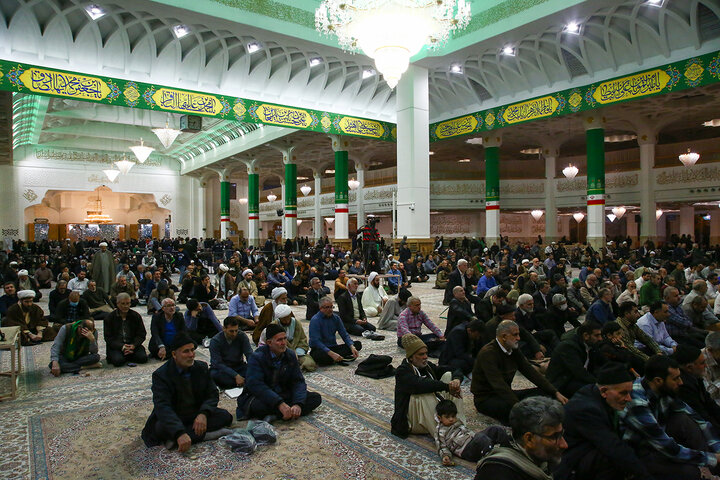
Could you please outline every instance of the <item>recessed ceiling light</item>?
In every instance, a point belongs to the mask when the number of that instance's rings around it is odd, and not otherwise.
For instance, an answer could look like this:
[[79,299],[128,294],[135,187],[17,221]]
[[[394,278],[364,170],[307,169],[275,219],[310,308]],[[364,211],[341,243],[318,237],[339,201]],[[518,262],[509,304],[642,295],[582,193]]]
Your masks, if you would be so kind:
[[333,169],[326,169],[324,173],[329,174],[334,174],[335,172],[335,170]]
[[582,25],[578,22],[572,21],[565,25],[565,26],[563,30],[565,33],[571,34],[578,35],[580,34],[582,29]]
[[431,155],[431,156],[435,154],[435,152],[433,151],[429,151],[429,155]]
[[463,67],[461,64],[455,63],[457,64],[453,64],[450,66],[450,70],[452,73],[461,74],[463,73]]
[[482,137],[477,137],[475,138],[467,139],[465,142],[469,144],[478,145],[482,145]]
[[364,79],[366,79],[375,75],[376,75],[376,71],[375,70],[371,68],[368,68],[363,70],[362,77]]
[[309,63],[311,67],[319,65],[321,62],[322,64],[322,58],[318,57],[314,57],[309,60]]
[[535,155],[541,153],[541,149],[539,148],[528,148],[521,150],[520,153],[530,155]]
[[502,52],[503,55],[510,56],[516,56],[516,49],[512,46],[508,45],[508,46],[503,47]]
[[300,181],[309,180],[309,177],[303,176],[300,176],[296,178]]
[[458,163],[467,163],[471,162],[471,159],[467,158],[463,159],[458,160]]
[[634,140],[638,137],[636,135],[626,134],[619,134],[621,135],[617,135],[605,136],[605,139],[604,139],[606,143],[616,143],[625,142],[633,140]]
[[702,125],[708,127],[720,127],[720,119],[714,119],[703,123]]
[[645,5],[655,7],[661,7],[664,5],[665,1],[666,0],[646,0]]
[[187,25],[181,24],[182,25],[177,25],[173,26],[173,32],[178,39],[182,38],[190,33],[190,29]]
[[86,5],[85,10],[92,20],[96,20],[104,16],[106,12],[103,8],[96,4],[91,4],[87,6]]
[[253,53],[261,49],[262,48],[260,44],[257,42],[252,42],[247,44],[247,50],[249,53]]

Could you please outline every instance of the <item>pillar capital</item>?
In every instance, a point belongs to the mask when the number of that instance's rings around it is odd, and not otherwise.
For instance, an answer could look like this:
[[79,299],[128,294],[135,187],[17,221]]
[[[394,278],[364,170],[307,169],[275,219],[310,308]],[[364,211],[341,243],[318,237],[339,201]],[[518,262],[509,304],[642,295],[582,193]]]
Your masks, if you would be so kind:
[[211,168],[209,169],[217,173],[221,182],[229,182],[230,180],[230,173],[231,169],[228,168],[222,169]]
[[350,144],[349,140],[347,137],[339,135],[328,135],[332,143],[332,147],[334,152],[343,151],[348,151]]
[[249,161],[242,161],[244,162],[247,168],[247,172],[249,175],[252,174],[258,174],[258,172],[257,159],[253,159]]
[[550,143],[546,143],[541,148],[541,153],[546,159],[551,158],[555,158],[559,157],[560,153],[560,148],[558,144]]
[[323,173],[322,171],[317,170],[313,170],[313,178],[318,179],[322,179]]
[[656,145],[658,141],[658,133],[653,130],[646,130],[644,129],[637,132],[637,142],[639,146],[646,145]]
[[483,135],[482,139],[483,141],[483,147],[488,148],[496,147],[500,147],[502,143],[502,133],[498,131],[493,132],[489,132]]
[[591,110],[583,114],[583,125],[585,130],[604,129],[605,125],[606,119],[602,112],[598,110]]

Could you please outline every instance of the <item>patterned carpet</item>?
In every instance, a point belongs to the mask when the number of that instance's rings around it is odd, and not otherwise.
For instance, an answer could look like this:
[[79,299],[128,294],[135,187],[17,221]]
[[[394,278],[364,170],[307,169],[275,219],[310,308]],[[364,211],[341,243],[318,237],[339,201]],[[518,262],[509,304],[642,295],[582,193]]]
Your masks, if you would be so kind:
[[[18,399],[0,402],[3,439],[0,448],[0,478],[17,479],[137,478],[172,479],[258,478],[277,479],[466,479],[474,477],[474,465],[462,461],[450,468],[441,466],[432,439],[427,436],[415,436],[402,440],[390,434],[389,422],[393,409],[393,378],[376,380],[354,375],[354,366],[325,368],[306,376],[309,388],[323,394],[323,404],[312,415],[293,423],[277,422],[279,440],[276,445],[261,447],[249,458],[232,453],[222,440],[193,446],[186,455],[160,447],[146,449],[138,436],[152,408],[150,388],[151,374],[161,363],[153,360],[142,366],[91,370],[79,376],[66,375],[56,378],[50,375],[48,367],[50,344],[23,348],[23,371]],[[384,332],[387,336],[383,342],[364,341],[361,359],[371,353],[392,355],[396,367],[403,357],[393,332]],[[413,293],[423,299],[423,309],[435,320],[443,311],[441,291],[431,289],[431,282],[413,286]],[[463,386],[468,425],[474,429],[482,429],[489,421],[474,410],[468,386]],[[234,413],[236,403],[221,394],[220,406]],[[199,348],[197,358],[209,362],[207,349]],[[2,352],[0,359],[3,369],[9,365],[9,354]],[[304,306],[292,307],[298,318],[304,318]],[[101,339],[100,351],[104,359],[105,346]],[[150,317],[143,315],[148,329]],[[227,312],[218,312],[221,320]],[[102,325],[97,325],[102,339]]]

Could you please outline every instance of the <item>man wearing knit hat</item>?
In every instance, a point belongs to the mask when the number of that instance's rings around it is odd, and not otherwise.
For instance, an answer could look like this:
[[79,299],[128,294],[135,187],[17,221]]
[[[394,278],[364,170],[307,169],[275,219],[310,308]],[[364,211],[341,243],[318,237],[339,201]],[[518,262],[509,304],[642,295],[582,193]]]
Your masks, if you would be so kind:
[[434,435],[436,431],[435,408],[439,401],[445,399],[451,400],[456,404],[459,418],[464,419],[463,408],[460,389],[462,374],[457,372],[451,374],[428,361],[428,349],[424,342],[417,336],[409,333],[402,337],[402,345],[407,356],[396,370],[395,376],[394,411],[391,421],[391,432],[395,435],[405,439],[409,434],[427,434]]
[[15,304],[8,308],[7,314],[3,319],[3,326],[19,326],[21,333],[21,344],[25,346],[47,341],[53,341],[57,334],[57,329],[48,325],[48,323],[44,318],[44,312],[39,306],[33,303],[35,292],[32,290],[22,290],[17,293],[19,301]]
[[287,348],[287,334],[284,328],[276,323],[271,323],[266,329],[266,344],[260,347],[249,357],[244,391],[237,401],[237,420],[248,418],[263,418],[267,421],[272,421],[278,418],[285,420],[293,420],[310,413],[322,403],[321,395],[315,392],[309,392],[299,365],[296,354],[293,350]]
[[596,384],[589,384],[579,389],[565,407],[565,437],[569,448],[564,452],[561,463],[553,477],[557,480],[572,478],[587,480],[602,479],[618,479],[633,475],[637,478],[647,479],[652,478],[629,445],[622,440],[622,431],[619,427],[619,414],[630,400],[630,394],[634,378],[625,365],[611,361],[598,372]]
[[678,396],[706,421],[713,425],[716,429],[720,429],[720,407],[709,394],[704,384],[703,377],[706,367],[706,358],[700,349],[696,347],[684,344],[679,344],[675,352],[672,356],[680,366],[682,383],[680,386]]

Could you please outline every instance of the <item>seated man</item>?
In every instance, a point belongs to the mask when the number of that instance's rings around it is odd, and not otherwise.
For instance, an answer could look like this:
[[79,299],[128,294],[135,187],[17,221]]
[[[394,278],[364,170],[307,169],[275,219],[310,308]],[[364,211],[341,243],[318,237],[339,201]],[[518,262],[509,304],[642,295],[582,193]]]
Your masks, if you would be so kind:
[[676,360],[680,367],[682,383],[679,388],[679,393],[678,397],[683,401],[704,420],[712,425],[716,430],[720,431],[720,407],[710,396],[704,384],[703,377],[706,367],[706,362],[705,357],[699,348],[688,345],[680,344],[672,357]]
[[509,415],[509,423],[512,429],[512,436],[515,442],[509,447],[497,446],[479,462],[475,479],[480,480],[492,479],[503,480],[550,479],[554,478],[548,471],[549,465],[557,465],[560,461],[563,452],[568,446],[563,437],[563,425],[564,415],[563,408],[557,401],[542,397],[533,397],[525,399],[514,405]]
[[138,305],[138,301],[135,288],[134,283],[130,283],[125,275],[119,275],[116,282],[111,288],[109,294],[111,302],[117,305],[117,298],[120,293],[126,293],[131,300],[131,307],[134,307]]
[[406,301],[412,296],[408,289],[401,288],[398,295],[389,298],[381,314],[377,325],[377,329],[395,331],[397,328],[397,323],[399,316],[406,307]]
[[149,315],[155,312],[161,311],[162,307],[162,302],[167,298],[168,298],[175,302],[175,293],[170,286],[167,280],[163,279],[158,281],[155,288],[151,291],[147,300],[147,311]]
[[253,271],[249,268],[242,271],[242,278],[237,283],[235,291],[239,292],[242,287],[246,287],[251,295],[254,299],[257,306],[263,306],[265,303],[265,297],[260,295],[259,294],[258,288],[256,283],[253,279]]
[[469,376],[473,368],[475,357],[480,349],[484,345],[483,341],[485,326],[481,320],[474,319],[469,322],[464,322],[453,328],[447,336],[446,344],[439,358],[439,365],[453,372],[460,371],[465,376]]
[[[518,349],[520,338],[520,330],[516,321],[504,320],[498,325],[495,339],[484,346],[477,355],[472,373],[471,391],[474,397],[474,403],[477,411],[507,424],[512,407],[520,400],[529,397],[543,394],[554,397],[563,404],[567,403],[567,398],[560,393],[548,380],[533,367]],[[518,370],[530,381],[540,388],[520,390],[512,390],[512,381]]]
[[186,304],[187,308],[184,317],[186,327],[188,335],[197,343],[201,343],[206,349],[209,345],[210,339],[222,331],[222,326],[210,306],[206,303],[201,303],[195,299],[189,299]]
[[494,276],[494,269],[490,268],[486,268],[483,275],[479,280],[476,287],[475,294],[481,298],[482,298],[489,289],[498,285],[498,283]]
[[702,325],[702,316],[707,306],[704,298],[699,296],[688,306],[691,313],[691,317],[687,314],[678,290],[674,287],[666,287],[663,292],[663,300],[668,303],[669,316],[665,324],[666,329],[673,339],[680,343],[688,344],[700,348],[704,347],[704,340],[707,333],[706,331],[693,325],[694,323],[692,317],[699,315],[700,325]]
[[207,304],[213,309],[217,308],[221,302],[217,298],[217,291],[211,281],[210,277],[206,274],[203,274],[200,279],[200,283],[195,284],[190,295],[190,298],[198,301],[198,302]]
[[147,448],[163,444],[170,449],[176,444],[179,452],[186,452],[192,444],[216,439],[233,432],[227,428],[232,422],[232,415],[225,410],[217,407],[219,399],[218,391],[208,372],[207,363],[195,360],[196,345],[190,337],[185,334],[180,334],[175,337],[170,349],[172,358],[155,371],[152,376],[153,410],[142,431],[142,438]]
[[602,339],[602,327],[597,323],[587,320],[566,338],[558,344],[552,355],[546,375],[547,380],[551,383],[565,396],[569,398],[573,396],[575,392],[585,385],[595,383],[596,379],[591,372],[595,369],[593,349]]
[[108,296],[101,288],[97,287],[97,283],[93,280],[88,281],[88,288],[81,296],[86,302],[88,306],[90,314],[95,320],[104,320],[113,309],[110,303],[110,300]]
[[151,356],[160,360],[165,360],[169,358],[169,346],[172,345],[175,336],[185,333],[186,328],[183,315],[177,311],[175,301],[169,298],[165,298],[162,302],[161,310],[155,313],[151,320],[151,337],[148,347]]
[[21,333],[21,343],[23,346],[34,345],[41,342],[52,341],[55,339],[58,329],[48,325],[47,319],[45,321],[43,309],[33,302],[36,293],[32,290],[23,290],[18,292],[19,302],[11,306],[8,310],[2,321],[2,326],[19,326]]
[[347,283],[347,291],[337,298],[337,302],[340,316],[347,332],[352,335],[363,336],[370,336],[376,331],[376,327],[367,320],[362,304],[362,293],[358,292],[358,282],[356,278],[350,278]]
[[380,315],[389,297],[380,283],[377,272],[371,272],[368,278],[368,285],[363,292],[362,303],[365,314],[369,317],[375,317]]
[[259,346],[259,341],[263,331],[267,326],[274,321],[275,317],[274,312],[278,305],[288,303],[288,299],[287,290],[283,287],[277,287],[272,290],[271,295],[272,301],[264,306],[260,313],[254,330],[253,331],[252,338],[255,344]]
[[291,420],[309,414],[321,404],[321,395],[315,392],[309,392],[294,351],[287,349],[287,334],[281,326],[272,322],[266,329],[266,344],[260,347],[249,357],[244,391],[237,401],[237,418],[263,418],[270,422],[276,418]]
[[447,335],[457,325],[468,322],[476,318],[472,311],[472,305],[466,296],[465,291],[462,286],[457,286],[453,288],[453,298],[450,302],[448,310],[446,328],[444,334]]
[[[283,304],[279,304],[275,311],[275,323],[281,326],[285,331],[287,335],[287,347],[295,352],[301,367],[303,371],[311,372],[316,370],[317,366],[314,360],[309,354],[309,345],[307,337],[301,324],[296,320],[290,306]],[[266,345],[266,332],[263,331],[258,346]]]
[[141,315],[130,308],[132,298],[126,293],[119,293],[116,300],[117,308],[107,316],[104,322],[104,337],[106,345],[107,362],[117,367],[127,364],[133,366],[147,362],[148,358],[143,343],[146,337],[146,330]]
[[435,408],[440,399],[452,400],[457,406],[460,418],[464,420],[463,407],[460,388],[461,380],[461,374],[445,372],[435,365],[428,361],[428,349],[421,339],[413,334],[407,334],[402,338],[402,342],[406,357],[396,370],[395,375],[394,411],[391,421],[391,432],[398,437],[405,438],[410,434],[436,434]]
[[50,292],[49,297],[48,305],[49,311],[48,319],[53,320],[56,312],[55,311],[57,306],[61,300],[68,298],[70,291],[67,287],[68,282],[64,280],[59,280],[56,285],[56,288]]
[[[665,322],[669,317],[668,305],[661,300],[650,305],[649,310],[646,314],[639,318],[636,325],[645,332],[657,345],[663,354],[671,355],[675,350],[677,346],[677,342],[670,336],[665,327]],[[636,339],[636,347],[642,347]]]
[[662,352],[656,342],[639,327],[637,325],[637,321],[640,316],[637,305],[630,301],[622,303],[618,308],[619,314],[617,321],[622,330],[622,339],[623,343],[630,353],[638,357],[644,362],[649,358],[648,352],[652,354],[657,354]]
[[646,479],[651,477],[630,446],[622,440],[623,431],[618,427],[617,416],[619,412],[623,412],[630,398],[634,378],[625,366],[617,363],[612,363],[599,370],[596,384],[587,385],[578,390],[565,406],[565,438],[569,448],[564,452],[560,466],[553,473],[554,480],[565,480],[571,478],[586,480],[601,480],[622,479],[634,475],[634,478]]
[[61,300],[57,306],[54,321],[58,329],[60,325],[71,323],[73,323],[78,320],[90,319],[91,315],[86,301],[81,298],[81,293],[78,291],[72,291],[67,299]]
[[306,315],[305,317],[306,321],[310,321],[313,316],[319,311],[319,302],[321,298],[330,294],[330,290],[322,285],[320,278],[314,276],[310,281],[310,288],[306,293]]
[[[547,328],[536,316],[534,310],[534,302],[533,297],[529,294],[523,294],[518,297],[515,315],[515,322],[532,334],[535,339],[540,343],[544,354],[550,355],[559,342],[558,338],[553,329]],[[525,354],[531,353],[524,349]]]
[[47,267],[47,261],[42,260],[39,267],[34,271],[34,277],[37,282],[40,289],[48,289],[52,288],[52,281],[54,276],[51,269]]
[[17,290],[33,290],[35,293],[34,301],[37,302],[43,297],[37,282],[34,278],[29,276],[29,272],[25,269],[22,269],[17,272],[18,278],[16,286]]
[[[624,438],[635,450],[639,458],[651,475],[658,479],[700,479],[700,467],[715,467],[720,457],[720,442],[710,424],[706,422],[684,402],[677,398],[679,387],[682,383],[679,366],[675,360],[665,355],[654,355],[646,362],[645,376],[635,380],[631,393],[631,399],[626,408],[623,423],[626,428]],[[705,470],[706,478],[711,478]]]
[[231,298],[228,309],[228,317],[235,318],[243,331],[250,331],[255,328],[259,319],[259,311],[254,299],[250,294],[249,288],[242,286],[236,295]]
[[[311,320],[309,330],[309,338],[310,354],[318,366],[326,366],[345,361],[352,361],[358,358],[358,352],[362,347],[361,341],[353,341],[348,334],[340,317],[333,312],[333,302],[331,297],[324,297],[320,303],[320,310]],[[340,335],[345,344],[337,345],[336,334]]]
[[579,316],[571,311],[566,297],[562,293],[557,293],[551,296],[551,305],[547,312],[545,319],[546,323],[556,334],[560,339],[566,332],[566,324],[570,324],[574,328],[580,327],[580,323],[577,319]]
[[[419,337],[424,343],[428,349],[430,356],[438,357],[445,341],[445,337],[443,333],[429,318],[421,309],[421,300],[417,297],[410,297],[407,302],[408,307],[402,311],[398,319],[397,332],[398,341],[397,339],[398,346],[402,347],[402,337],[407,334],[411,333]],[[424,334],[421,332],[423,324],[433,333]]]
[[98,351],[97,336],[93,320],[87,319],[62,325],[51,348],[49,365],[52,375],[57,377],[62,373],[69,373],[78,374],[82,368],[101,368]]
[[8,281],[3,284],[4,291],[4,295],[0,297],[0,319],[4,317],[7,313],[7,311],[12,305],[17,304],[19,300],[17,296],[15,285],[12,281]]
[[[497,288],[494,293],[489,296],[485,297],[476,304],[476,312],[479,319],[485,322],[489,321],[492,317],[496,315],[497,307],[505,303],[507,293],[503,288]],[[448,312],[448,322],[450,317]]]
[[68,290],[73,291],[79,291],[81,295],[86,289],[87,291],[89,280],[86,278],[87,272],[82,270],[78,272],[77,276],[69,281],[67,286]]
[[720,332],[710,332],[705,339],[705,347],[703,350],[706,362],[706,368],[703,374],[704,378],[704,384],[710,396],[720,405]]
[[216,384],[221,388],[226,389],[244,386],[247,365],[247,361],[253,352],[248,337],[244,332],[240,332],[238,320],[234,317],[227,317],[223,324],[223,331],[217,334],[211,339],[209,347],[211,364],[210,373]]
[[610,321],[616,320],[613,313],[611,303],[613,298],[611,290],[606,288],[599,289],[599,297],[591,306],[588,310],[585,318],[600,324],[601,326]]

